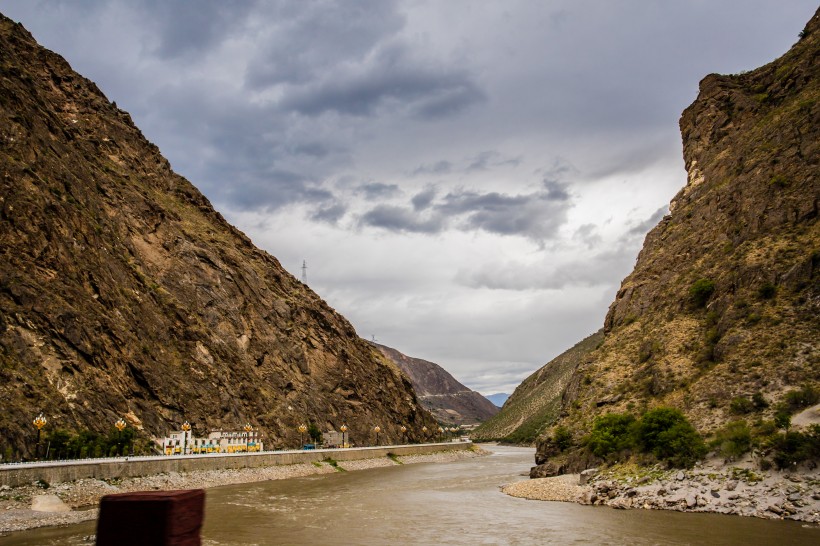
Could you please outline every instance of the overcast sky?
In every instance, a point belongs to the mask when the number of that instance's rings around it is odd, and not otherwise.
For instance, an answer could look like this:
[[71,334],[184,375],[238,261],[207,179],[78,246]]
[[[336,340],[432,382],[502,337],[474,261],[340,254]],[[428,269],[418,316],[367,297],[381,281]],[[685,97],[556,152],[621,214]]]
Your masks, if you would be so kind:
[[600,326],[622,278],[630,272],[647,231],[666,213],[669,201],[685,182],[678,122],[682,110],[695,99],[699,80],[710,72],[736,73],[763,65],[787,51],[818,6],[816,0],[512,0],[364,1],[0,0],[0,12],[24,24],[41,44],[61,54],[131,116],[180,173],[201,189],[222,214],[299,278],[306,259],[308,285],[354,324],[361,336],[442,365],[465,385],[486,394],[512,391],[526,376]]

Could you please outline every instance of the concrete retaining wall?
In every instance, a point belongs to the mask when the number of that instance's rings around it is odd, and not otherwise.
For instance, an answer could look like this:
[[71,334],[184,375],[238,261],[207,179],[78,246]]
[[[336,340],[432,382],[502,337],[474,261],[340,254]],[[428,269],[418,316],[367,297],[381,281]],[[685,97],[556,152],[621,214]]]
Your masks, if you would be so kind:
[[14,487],[42,480],[50,484],[89,478],[108,479],[154,475],[163,473],[260,467],[318,462],[328,458],[340,461],[380,458],[392,454],[399,456],[425,454],[472,449],[472,442],[460,442],[340,449],[329,449],[267,452],[246,454],[202,455],[121,458],[0,465],[0,485]]

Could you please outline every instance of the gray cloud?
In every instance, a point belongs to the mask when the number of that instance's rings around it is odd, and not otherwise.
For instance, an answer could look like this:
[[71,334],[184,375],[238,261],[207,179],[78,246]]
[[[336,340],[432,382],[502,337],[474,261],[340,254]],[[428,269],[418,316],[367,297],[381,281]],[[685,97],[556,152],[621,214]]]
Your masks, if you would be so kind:
[[448,161],[442,160],[430,165],[423,165],[418,167],[413,173],[414,175],[425,174],[445,174],[451,172],[453,169],[453,164]]
[[423,218],[410,209],[395,206],[379,205],[363,215],[360,220],[360,225],[376,227],[396,232],[423,233],[431,234],[440,232],[445,226],[444,218],[439,215]]
[[495,192],[480,194],[476,192],[456,192],[447,194],[436,208],[448,216],[467,215],[461,225],[461,229],[471,230],[478,229],[501,235],[521,235],[539,242],[554,236],[559,228],[566,220],[567,212],[571,205],[568,195],[564,198],[563,194],[548,191],[530,194],[506,195]]
[[333,225],[337,224],[346,213],[347,211],[347,207],[338,203],[333,205],[315,210],[310,216],[310,219],[314,221],[327,223]]
[[226,40],[241,24],[256,6],[256,2],[250,1],[235,3],[226,3],[221,0],[198,0],[194,2],[170,2],[166,0],[145,0],[145,10],[139,11],[156,27],[158,39],[152,50],[160,57],[171,59],[184,56],[201,55],[204,51],[212,49]]
[[362,194],[368,201],[375,200],[379,200],[394,197],[402,193],[397,184],[371,183],[359,185],[356,189],[357,193]]
[[282,109],[295,111],[303,115],[314,116],[329,112],[353,116],[373,116],[382,109],[417,118],[428,119],[451,115],[485,99],[484,93],[465,69],[443,66],[429,59],[422,62],[410,57],[406,46],[398,43],[382,47],[362,65],[351,67],[344,66],[317,81],[286,90],[279,104]]
[[546,240],[554,236],[566,220],[567,212],[572,205],[568,194],[564,192],[563,186],[559,185],[547,191],[529,194],[509,195],[493,192],[485,193],[461,190],[447,194],[435,202],[435,188],[429,188],[411,199],[412,208],[382,205],[375,207],[361,217],[360,225],[376,227],[396,232],[437,233],[453,228],[463,231],[479,231],[508,236],[522,236],[542,244]]
[[431,185],[412,197],[411,201],[414,210],[419,211],[424,210],[431,206],[436,196],[437,192],[436,188]]
[[264,5],[262,12],[258,16],[260,45],[248,64],[245,76],[246,85],[256,90],[282,84],[300,85],[314,81],[335,70],[339,65],[364,63],[379,45],[388,40],[404,27],[406,19],[398,12],[396,2],[388,0],[365,0],[354,2],[275,2]]

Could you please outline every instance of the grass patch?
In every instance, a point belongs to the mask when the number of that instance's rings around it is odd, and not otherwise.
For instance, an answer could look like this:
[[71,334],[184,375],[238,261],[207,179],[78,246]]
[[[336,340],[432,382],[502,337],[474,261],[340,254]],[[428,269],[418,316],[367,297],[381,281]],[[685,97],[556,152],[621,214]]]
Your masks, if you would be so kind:
[[389,453],[388,452],[387,457],[397,464],[404,464],[395,453]]

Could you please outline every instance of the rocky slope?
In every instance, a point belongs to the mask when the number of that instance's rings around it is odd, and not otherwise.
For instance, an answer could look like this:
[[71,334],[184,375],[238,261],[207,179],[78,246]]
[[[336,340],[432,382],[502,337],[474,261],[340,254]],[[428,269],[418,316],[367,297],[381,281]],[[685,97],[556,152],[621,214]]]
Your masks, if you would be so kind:
[[669,213],[647,236],[633,272],[623,282],[606,317],[604,343],[578,366],[563,396],[564,417],[558,422],[573,432],[576,441],[588,430],[594,417],[607,412],[637,412],[662,404],[681,409],[700,432],[708,434],[739,415],[734,400],[760,400],[741,415],[750,423],[769,418],[787,390],[804,385],[817,386],[820,378],[820,232],[818,217],[820,183],[820,15],[818,11],[791,50],[776,61],[750,72],[731,76],[709,75],[701,81],[698,99],[684,111],[680,121],[688,183],[672,200]]
[[467,388],[439,365],[425,360],[411,357],[389,347],[373,343],[380,351],[406,374],[414,388],[422,407],[430,411],[440,423],[454,425],[469,425],[483,422],[499,412],[498,407],[478,393]]
[[394,365],[359,337],[348,322],[224,219],[192,184],[173,172],[157,148],[145,139],[128,115],[109,101],[94,84],[72,71],[65,59],[39,46],[22,26],[0,16],[0,399],[0,448],[30,454],[36,434],[31,421],[42,410],[52,428],[107,430],[120,415],[146,435],[161,435],[188,419],[198,434],[213,428],[235,429],[248,422],[261,428],[269,447],[299,436],[294,427],[310,420],[325,430],[347,422],[352,440],[362,443],[378,423],[388,437],[399,439],[399,426],[408,425],[412,438],[435,421],[420,407],[409,382]]
[[817,220],[820,189],[820,22],[816,14],[799,42],[780,59],[752,72],[731,76],[709,75],[701,83],[698,99],[683,113],[680,123],[688,183],[672,200],[669,214],[648,235],[633,272],[624,280],[605,320],[606,339],[589,364],[580,366],[576,376],[591,378],[591,384],[579,389],[577,418],[612,393],[626,395],[608,409],[662,402],[682,408],[700,429],[707,431],[730,418],[729,401],[759,392],[770,402],[776,402],[785,389],[820,379],[820,227]]
[[471,437],[478,441],[500,441],[524,444],[532,444],[559,416],[562,406],[562,400],[574,372],[580,364],[603,340],[603,331],[599,330],[549,362],[522,382],[508,399],[500,412],[472,432]]

